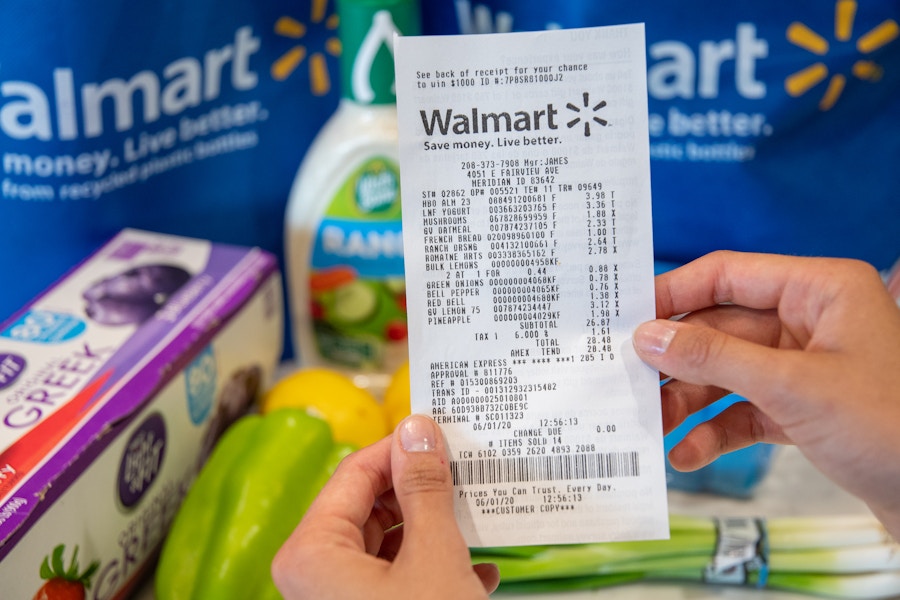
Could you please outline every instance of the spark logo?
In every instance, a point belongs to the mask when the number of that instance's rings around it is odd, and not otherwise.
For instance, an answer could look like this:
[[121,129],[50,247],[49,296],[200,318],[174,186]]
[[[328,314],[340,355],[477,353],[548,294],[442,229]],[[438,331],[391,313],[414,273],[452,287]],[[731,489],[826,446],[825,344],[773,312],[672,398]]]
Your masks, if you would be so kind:
[[[597,116],[587,116],[582,119],[581,111],[582,109],[570,102],[566,104],[566,108],[576,113],[575,117],[566,123],[567,127],[571,129],[580,122],[583,122],[584,137],[590,137],[591,133],[590,128],[592,121],[604,127],[608,125],[608,121]],[[606,100],[602,100],[592,107],[591,111],[595,113],[607,105]],[[589,96],[589,92],[583,92],[583,108],[586,109],[590,106]]]
[[[341,54],[341,43],[337,37],[332,36],[325,41],[324,52],[314,51],[309,55],[308,66],[311,92],[317,96],[327,95],[331,88],[331,82],[324,53],[337,57]],[[298,44],[277,59],[271,67],[271,76],[278,81],[284,81],[296,70],[307,56],[307,47]],[[329,0],[314,0],[311,4],[310,24],[323,27],[331,33],[337,29],[339,19],[335,13],[327,14],[326,7]],[[276,34],[292,39],[299,40],[306,36],[307,25],[287,16],[283,16],[276,21],[274,28]]]
[[[900,35],[900,28],[895,20],[887,19],[856,39],[855,47],[862,57],[855,61],[851,68],[851,74],[862,81],[877,82],[882,77],[882,68],[876,63],[864,57],[893,41]],[[785,81],[785,89],[790,96],[795,97],[805,94],[813,87],[830,76],[829,69],[821,60],[787,77]],[[786,35],[789,42],[818,56],[825,56],[830,50],[829,41],[802,23],[794,22],[788,27]],[[835,9],[834,38],[836,42],[849,42],[852,38],[857,6],[856,0],[837,0]],[[831,74],[824,94],[819,103],[820,110],[825,111],[830,110],[838,100],[846,85],[847,75],[840,73]]]

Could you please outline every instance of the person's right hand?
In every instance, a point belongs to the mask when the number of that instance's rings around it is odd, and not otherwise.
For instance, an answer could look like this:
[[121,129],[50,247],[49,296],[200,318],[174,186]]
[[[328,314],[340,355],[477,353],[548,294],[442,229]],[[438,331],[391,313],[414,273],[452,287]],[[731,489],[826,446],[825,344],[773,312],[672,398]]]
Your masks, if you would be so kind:
[[[642,359],[673,379],[662,388],[664,425],[668,431],[730,390],[750,400],[732,405],[710,421],[694,427],[670,453],[670,464],[682,470],[696,470],[724,453],[758,442],[795,443],[812,463],[841,486],[863,499],[896,537],[900,538],[900,310],[874,268],[860,261],[716,252],[656,278],[657,320],[640,325],[634,333],[634,346]],[[680,321],[668,319],[688,312]]]

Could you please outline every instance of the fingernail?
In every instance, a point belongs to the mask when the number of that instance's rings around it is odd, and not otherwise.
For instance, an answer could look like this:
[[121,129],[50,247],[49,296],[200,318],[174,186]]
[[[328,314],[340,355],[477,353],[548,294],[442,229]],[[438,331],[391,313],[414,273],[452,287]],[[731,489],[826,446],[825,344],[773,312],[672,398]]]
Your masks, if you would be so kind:
[[661,355],[666,351],[676,332],[676,330],[669,322],[658,320],[644,323],[638,326],[634,333],[633,340],[635,346],[639,351],[649,355]]
[[413,415],[406,418],[401,424],[399,429],[400,443],[405,450],[411,452],[429,452],[436,450],[436,443],[438,432],[436,426],[432,420],[423,416]]

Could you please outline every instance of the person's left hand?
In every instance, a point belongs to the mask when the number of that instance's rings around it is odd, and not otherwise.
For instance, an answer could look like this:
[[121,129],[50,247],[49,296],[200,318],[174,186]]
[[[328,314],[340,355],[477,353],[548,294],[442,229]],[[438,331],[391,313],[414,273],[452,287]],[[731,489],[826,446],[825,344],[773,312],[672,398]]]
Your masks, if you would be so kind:
[[272,574],[277,587],[286,599],[300,598],[333,599],[359,598],[394,600],[407,598],[416,600],[486,598],[499,584],[499,572],[492,564],[472,565],[468,548],[459,530],[454,514],[449,461],[442,434],[432,419],[415,414],[401,422],[392,436],[354,453],[343,461],[273,561]]

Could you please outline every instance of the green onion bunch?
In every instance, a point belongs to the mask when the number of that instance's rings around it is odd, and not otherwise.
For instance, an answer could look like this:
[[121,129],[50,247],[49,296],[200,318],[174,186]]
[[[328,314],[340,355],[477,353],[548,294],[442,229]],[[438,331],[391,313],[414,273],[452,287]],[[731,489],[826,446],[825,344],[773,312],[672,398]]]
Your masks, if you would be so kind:
[[726,584],[799,592],[822,597],[865,600],[886,599],[900,596],[900,546],[872,516],[853,516],[772,518],[768,519],[712,519],[682,516],[670,516],[671,539],[628,542],[612,542],[592,544],[472,548],[473,562],[492,562],[498,565],[501,577],[500,591],[520,593],[540,593],[601,588],[635,582],[657,581]]

